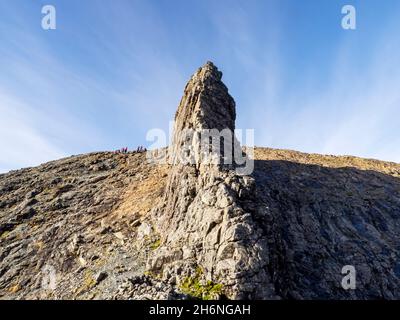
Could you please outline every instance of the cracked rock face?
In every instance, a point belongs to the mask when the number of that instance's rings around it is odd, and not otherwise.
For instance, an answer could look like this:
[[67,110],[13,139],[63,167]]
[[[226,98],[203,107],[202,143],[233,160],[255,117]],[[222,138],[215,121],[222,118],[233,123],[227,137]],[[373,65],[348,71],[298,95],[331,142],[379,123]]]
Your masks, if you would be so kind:
[[[194,276],[194,270],[200,268],[205,281],[222,284],[226,295],[230,298],[275,297],[269,285],[269,275],[265,272],[268,261],[267,244],[261,236],[262,231],[253,220],[253,216],[250,209],[253,200],[251,196],[255,189],[254,179],[248,176],[238,176],[234,170],[234,162],[231,166],[220,162],[213,164],[205,164],[199,161],[191,165],[174,161],[168,179],[163,206],[155,210],[153,218],[154,225],[161,236],[162,245],[149,261],[148,269],[161,274],[166,281],[173,274],[174,278],[183,279]],[[173,152],[170,156],[174,157],[181,152],[186,137],[181,134],[185,129],[193,129],[197,133],[204,129],[228,130],[233,132],[235,128],[235,104],[226,87],[221,81],[222,73],[209,61],[193,75],[186,88],[175,118],[175,130],[172,148]],[[195,159],[200,159],[201,148],[195,140],[192,147]],[[221,146],[215,150],[220,152],[215,156],[224,159],[226,150]],[[233,138],[230,142],[233,148],[238,148],[238,142]]]
[[[203,153],[201,131],[210,129],[234,131],[235,127],[235,104],[222,80],[222,74],[210,61],[197,71],[188,82],[176,114],[173,143],[169,149],[170,165],[149,164],[144,153],[119,154],[104,152],[71,157],[0,175],[0,298],[13,299],[187,299],[194,298],[267,299],[400,299],[400,164],[352,157],[327,156],[264,148],[255,148],[253,173],[240,176],[237,162],[225,163],[225,159],[241,149],[235,137],[208,149],[209,155]],[[356,269],[355,289],[345,290],[341,284],[344,276],[341,272],[344,266],[352,266]],[[181,154],[188,154],[192,162],[181,162]]]
[[[329,169],[313,164],[296,164],[288,161],[264,160],[256,157],[255,170],[251,176],[238,176],[235,171],[235,166],[194,164],[190,165],[175,163],[169,174],[163,205],[154,212],[153,219],[156,230],[160,233],[162,245],[148,262],[149,269],[162,275],[163,280],[192,278],[195,268],[201,268],[205,280],[223,284],[225,296],[234,299],[343,299],[400,298],[399,273],[400,198],[399,179],[364,170],[336,168]],[[199,130],[205,128],[234,129],[235,105],[226,88],[221,81],[221,74],[212,63],[207,63],[192,77],[187,86],[176,116],[173,150],[178,154],[183,145],[180,132],[187,128]],[[354,266],[357,272],[356,285],[358,289],[346,290],[341,286],[342,268],[347,265]],[[194,143],[195,154],[201,149]]]

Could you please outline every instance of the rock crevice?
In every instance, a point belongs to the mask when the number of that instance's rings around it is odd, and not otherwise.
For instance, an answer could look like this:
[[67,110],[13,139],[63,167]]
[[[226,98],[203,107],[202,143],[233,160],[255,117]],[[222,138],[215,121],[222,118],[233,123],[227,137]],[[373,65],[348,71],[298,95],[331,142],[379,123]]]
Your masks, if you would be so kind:
[[[226,165],[221,161],[214,164],[205,164],[199,161],[192,165],[174,160],[169,175],[163,205],[154,211],[153,222],[161,236],[162,245],[149,261],[148,269],[162,274],[166,280],[174,274],[174,278],[183,279],[192,276],[195,269],[201,267],[204,280],[222,284],[224,288],[224,294],[231,298],[251,298],[274,295],[268,286],[253,286],[257,283],[269,283],[268,275],[264,267],[267,263],[266,246],[260,236],[261,229],[257,228],[253,220],[253,212],[245,205],[252,202],[251,195],[255,188],[254,179],[249,176],[238,176],[235,171],[235,163]],[[171,157],[181,153],[188,135],[182,134],[186,129],[194,129],[193,136],[205,129],[227,130],[234,133],[236,113],[234,99],[229,95],[228,90],[221,80],[223,74],[209,61],[194,74],[185,89],[183,97],[176,113]],[[235,148],[241,148],[235,137],[230,142],[233,147],[226,149],[222,146],[214,150],[218,157],[225,159],[225,151],[231,152]],[[188,139],[195,158],[200,159],[201,147],[194,139]]]
[[[400,299],[400,164],[346,156],[328,156],[265,148],[254,148],[254,172],[244,176],[236,156],[244,156],[239,143],[233,136],[221,143],[202,148],[204,141],[210,141],[210,137],[201,135],[202,131],[232,132],[235,128],[235,103],[222,81],[222,73],[209,61],[193,75],[186,87],[176,114],[173,142],[169,149],[170,164],[154,165],[144,153],[122,153],[102,152],[71,157],[0,175],[0,299],[153,299],[220,298],[224,296],[231,299]],[[343,266],[353,266],[356,271],[356,289],[347,290],[342,287]],[[52,273],[55,279],[54,288],[45,281]],[[233,162],[226,162],[233,155]]]

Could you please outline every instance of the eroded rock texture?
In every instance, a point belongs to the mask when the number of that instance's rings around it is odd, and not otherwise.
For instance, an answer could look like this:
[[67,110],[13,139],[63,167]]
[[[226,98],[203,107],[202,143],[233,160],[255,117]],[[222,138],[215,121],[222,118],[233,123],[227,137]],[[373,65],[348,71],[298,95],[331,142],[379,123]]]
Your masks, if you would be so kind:
[[[217,165],[190,165],[175,164],[170,171],[162,209],[157,210],[153,220],[162,240],[162,245],[150,261],[149,268],[162,276],[164,280],[191,277],[197,268],[201,268],[205,280],[223,284],[225,294],[228,298],[265,299],[352,299],[399,298],[399,248],[400,186],[398,178],[366,169],[371,166],[378,170],[377,162],[366,160],[362,163],[351,158],[339,158],[336,162],[327,156],[329,166],[342,162],[342,167],[327,168],[327,163],[297,163],[291,159],[294,153],[286,153],[282,160],[256,158],[255,170],[251,176],[237,176],[233,167]],[[207,64],[192,77],[187,86],[176,116],[175,135],[173,150],[178,153],[183,144],[178,133],[186,128],[202,129],[215,127],[219,130],[234,129],[235,112],[234,103],[221,81],[221,74],[211,63]],[[356,268],[356,290],[344,290],[341,283],[344,276],[341,272],[345,264]],[[385,170],[390,167],[391,173],[398,175],[399,167],[388,163]],[[362,165],[364,170],[345,167],[352,162]],[[198,146],[194,143],[194,152],[199,152]]]
[[[0,297],[11,299],[181,299],[194,298],[271,299],[400,299],[400,164],[350,157],[325,156],[285,150],[255,148],[255,169],[251,175],[237,175],[237,163],[223,164],[223,159],[238,148],[237,139],[227,141],[232,148],[217,147],[220,152],[211,162],[204,161],[198,132],[204,129],[233,130],[235,126],[235,104],[221,80],[222,74],[212,63],[207,63],[195,73],[188,83],[176,114],[174,139],[169,154],[172,165],[157,165],[147,162],[145,153],[116,154],[104,152],[72,157],[0,175]],[[356,268],[356,290],[345,290],[341,285],[341,268],[350,264]],[[184,129],[193,129],[191,140],[193,162],[185,165],[177,157],[184,148],[188,138]],[[55,287],[45,281],[50,268],[56,275]]]
[[[169,175],[162,208],[156,210],[153,220],[157,230],[161,235],[162,246],[149,262],[149,268],[156,273],[161,273],[164,279],[194,277],[193,273],[200,268],[202,272],[203,280],[222,284],[225,288],[224,293],[231,298],[247,298],[253,296],[269,296],[274,294],[269,287],[270,283],[266,269],[268,255],[264,251],[267,245],[261,234],[262,230],[254,223],[251,211],[254,207],[251,196],[255,189],[254,178],[235,175],[234,164],[226,165],[220,162],[216,164],[204,164],[201,160],[192,166],[175,160]],[[181,153],[186,136],[179,134],[189,127],[195,130],[194,136],[204,129],[228,130],[233,132],[235,124],[235,104],[221,80],[222,75],[212,63],[207,63],[204,67],[200,68],[187,85],[176,115],[172,158]],[[198,159],[201,149],[197,140],[192,142],[194,157]],[[221,146],[219,156],[223,159],[225,149]],[[232,146],[239,143],[232,138]]]
[[[294,162],[283,159],[265,159],[266,152],[258,150],[259,156],[254,174],[258,209],[255,218],[270,246],[268,251],[269,261],[268,269],[277,295],[285,299],[400,299],[400,254],[399,250],[400,230],[400,193],[399,166],[387,167],[378,162],[365,160],[362,169],[348,166],[354,159],[338,158],[335,162],[333,157],[322,157],[313,163]],[[346,265],[354,266],[356,271],[356,290],[344,290],[341,285],[342,277],[341,268]],[[382,169],[395,175],[383,174]],[[339,167],[327,167],[331,163]],[[308,155],[303,155],[303,159],[307,160]]]
[[[0,175],[0,297],[4,299],[85,299],[97,298],[110,299],[119,296],[119,289],[130,288],[130,279],[143,275],[148,252],[155,240],[148,233],[148,226],[142,222],[163,193],[167,169],[160,166],[148,166],[144,153],[117,154],[105,152],[72,157],[47,163],[35,168],[24,169]],[[53,289],[50,277],[52,273],[55,277]],[[169,294],[164,292],[159,298],[167,298]]]

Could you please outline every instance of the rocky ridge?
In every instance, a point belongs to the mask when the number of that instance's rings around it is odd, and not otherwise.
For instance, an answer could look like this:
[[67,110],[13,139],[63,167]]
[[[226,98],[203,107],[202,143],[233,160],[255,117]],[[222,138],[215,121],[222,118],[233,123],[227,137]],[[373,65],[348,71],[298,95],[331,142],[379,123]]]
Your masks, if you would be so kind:
[[[104,152],[72,157],[0,175],[0,298],[25,299],[183,299],[191,298],[270,299],[400,299],[400,247],[400,164],[350,157],[327,156],[264,148],[255,148],[253,174],[238,175],[237,164],[225,165],[218,156],[217,162],[205,163],[201,161],[198,132],[204,129],[235,130],[235,103],[221,79],[223,74],[211,63],[207,63],[194,74],[188,83],[176,114],[174,137],[170,155],[172,165],[155,165],[147,162],[145,153],[116,154]],[[180,163],[177,157],[188,137],[182,134],[186,129],[193,129],[191,145],[195,161],[191,165]],[[341,269],[345,265],[353,265],[357,271],[357,289],[343,290]],[[230,143],[234,151],[239,143],[234,138]],[[51,285],[51,274],[55,275],[55,287]]]

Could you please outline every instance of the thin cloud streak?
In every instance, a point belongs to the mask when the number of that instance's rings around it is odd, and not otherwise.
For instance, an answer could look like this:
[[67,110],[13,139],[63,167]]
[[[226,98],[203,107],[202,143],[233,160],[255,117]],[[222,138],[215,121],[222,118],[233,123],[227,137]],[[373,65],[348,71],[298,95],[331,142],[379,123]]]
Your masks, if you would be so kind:
[[[368,52],[362,54],[364,69],[354,67],[358,43],[349,42],[342,29],[338,29],[331,55],[334,59],[325,60],[326,75],[320,71],[321,61],[314,65],[308,61],[301,67],[301,58],[287,54],[302,49],[302,58],[319,49],[319,43],[308,43],[308,51],[295,45],[291,46],[293,29],[292,18],[284,9],[289,5],[280,1],[242,3],[233,1],[228,5],[221,3],[180,3],[180,9],[186,15],[169,17],[165,12],[166,3],[120,1],[116,3],[85,7],[78,1],[65,2],[55,1],[62,20],[54,34],[32,28],[32,21],[22,15],[14,20],[12,15],[0,22],[0,34],[3,39],[0,45],[0,86],[2,150],[0,157],[0,170],[16,169],[72,154],[145,144],[146,132],[153,128],[167,129],[181,97],[185,83],[196,69],[207,60],[213,60],[224,73],[223,79],[237,103],[237,128],[255,128],[256,145],[330,154],[350,154],[400,162],[399,138],[396,138],[399,124],[399,103],[400,63],[398,54],[400,47],[395,30],[399,29],[398,20],[388,23],[379,36],[368,41]],[[20,152],[16,145],[23,146],[29,153],[29,157]],[[293,74],[293,70],[302,70],[301,75]],[[17,7],[11,10],[18,14]],[[357,39],[357,30],[353,38]]]
[[37,132],[32,125],[32,119],[26,118],[31,112],[28,108],[17,101],[0,93],[0,112],[2,116],[0,119],[0,135],[2,138],[0,141],[0,150],[4,150],[0,159],[0,169],[4,172],[15,168],[16,164],[21,167],[36,165],[52,159],[60,158],[66,156],[64,152],[48,141],[46,137]]

